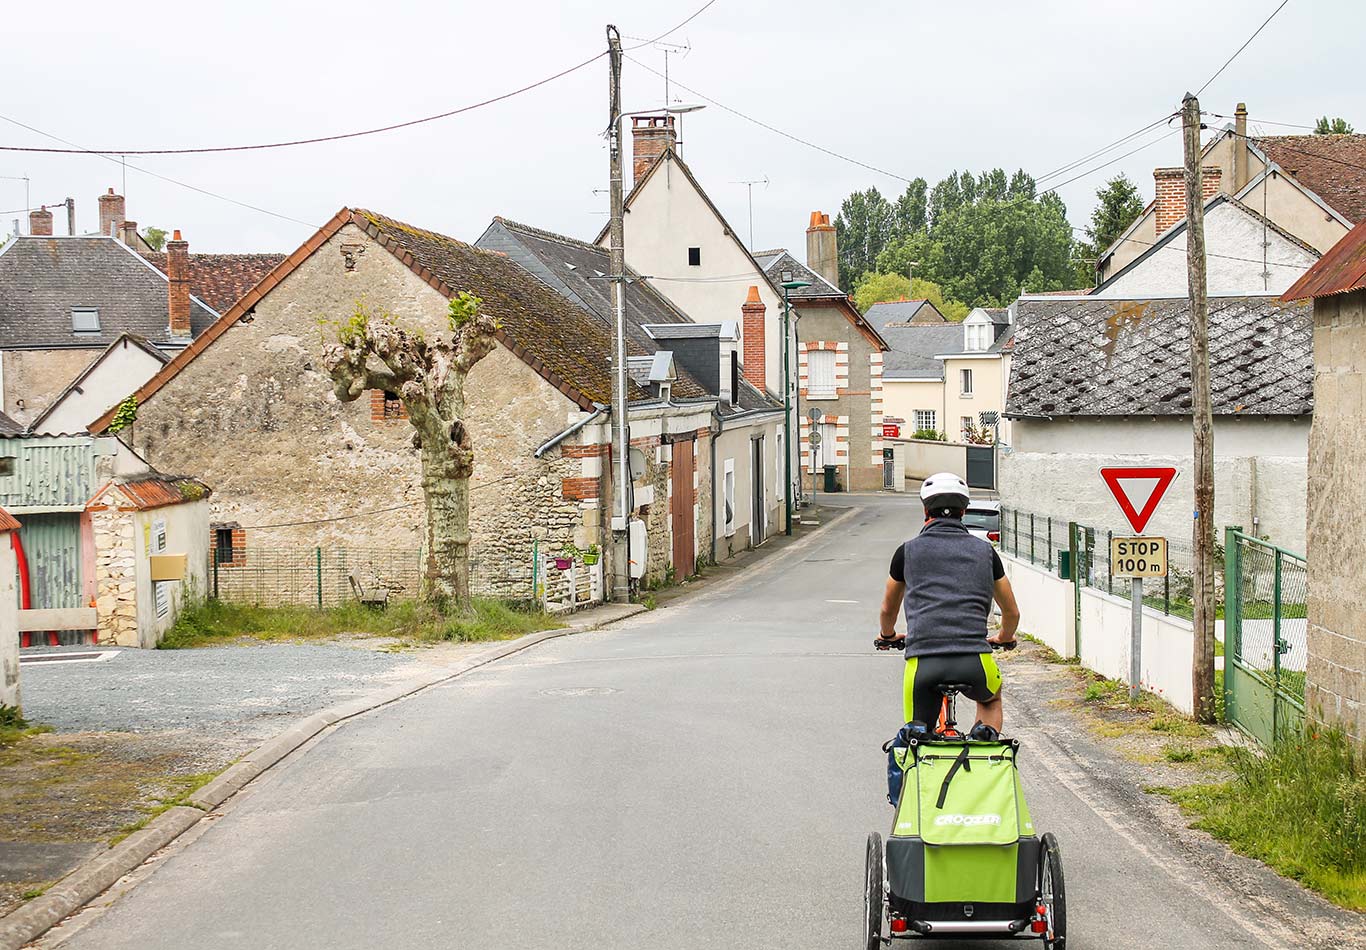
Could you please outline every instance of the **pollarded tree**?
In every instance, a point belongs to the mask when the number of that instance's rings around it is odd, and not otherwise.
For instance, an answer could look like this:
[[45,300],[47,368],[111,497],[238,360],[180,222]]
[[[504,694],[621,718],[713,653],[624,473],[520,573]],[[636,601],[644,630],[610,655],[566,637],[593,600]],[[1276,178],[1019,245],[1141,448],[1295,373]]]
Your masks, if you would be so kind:
[[338,399],[350,403],[371,389],[396,394],[405,406],[420,455],[426,516],[426,555],[424,578],[427,598],[441,605],[453,604],[467,610],[470,603],[469,570],[469,483],[476,459],[467,424],[465,382],[470,369],[496,347],[497,321],[480,310],[480,298],[463,291],[449,303],[449,330],[427,336],[419,330],[400,327],[392,314],[372,314],[359,302],[353,316],[337,328],[337,341],[326,345],[323,359]]

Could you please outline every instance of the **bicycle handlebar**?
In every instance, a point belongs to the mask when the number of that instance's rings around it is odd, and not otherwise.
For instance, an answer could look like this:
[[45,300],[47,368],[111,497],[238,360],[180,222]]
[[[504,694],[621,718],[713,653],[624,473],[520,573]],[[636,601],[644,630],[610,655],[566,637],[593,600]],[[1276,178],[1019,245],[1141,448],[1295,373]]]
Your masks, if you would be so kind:
[[[873,640],[874,646],[880,651],[889,651],[894,648],[898,650],[904,649],[905,643],[905,637],[898,637],[890,640],[879,637]],[[1012,640],[1004,643],[990,642],[993,650],[1014,651],[1018,645],[1018,640]]]

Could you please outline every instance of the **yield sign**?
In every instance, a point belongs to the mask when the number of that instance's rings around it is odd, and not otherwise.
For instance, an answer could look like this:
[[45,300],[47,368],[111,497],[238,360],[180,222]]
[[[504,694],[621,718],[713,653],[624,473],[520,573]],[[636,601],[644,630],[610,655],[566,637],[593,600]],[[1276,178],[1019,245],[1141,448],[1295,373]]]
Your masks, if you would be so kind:
[[1136,533],[1141,534],[1178,472],[1175,467],[1111,467],[1101,469],[1101,474],[1121,510]]

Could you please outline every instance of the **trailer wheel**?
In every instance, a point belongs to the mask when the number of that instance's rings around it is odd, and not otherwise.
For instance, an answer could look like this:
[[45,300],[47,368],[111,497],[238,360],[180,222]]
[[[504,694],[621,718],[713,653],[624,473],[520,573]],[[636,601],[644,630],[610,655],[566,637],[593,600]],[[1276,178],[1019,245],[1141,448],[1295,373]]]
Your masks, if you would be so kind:
[[865,931],[862,945],[865,950],[880,950],[882,941],[882,929],[884,914],[884,856],[882,840],[879,833],[873,832],[868,836],[867,845],[865,895]]
[[1043,835],[1040,853],[1039,882],[1039,902],[1044,906],[1047,917],[1048,927],[1044,937],[1044,943],[1047,950],[1065,950],[1066,928],[1066,907],[1064,878],[1060,848],[1056,838],[1051,832]]

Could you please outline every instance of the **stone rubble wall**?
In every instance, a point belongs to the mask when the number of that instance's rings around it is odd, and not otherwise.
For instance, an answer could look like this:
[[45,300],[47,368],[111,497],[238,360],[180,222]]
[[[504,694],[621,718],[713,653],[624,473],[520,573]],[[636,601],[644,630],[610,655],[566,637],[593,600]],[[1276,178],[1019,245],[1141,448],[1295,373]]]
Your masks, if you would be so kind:
[[137,606],[136,553],[136,532],[131,514],[111,507],[90,512],[95,549],[96,608],[98,614],[100,643],[131,647],[139,646]]

